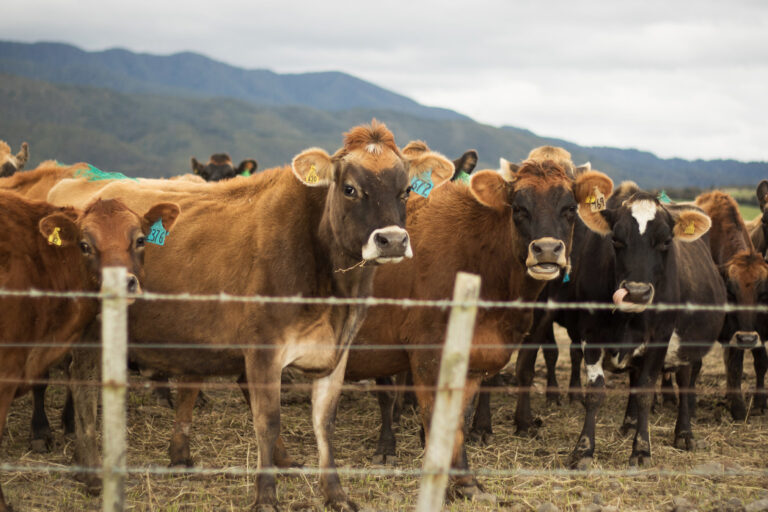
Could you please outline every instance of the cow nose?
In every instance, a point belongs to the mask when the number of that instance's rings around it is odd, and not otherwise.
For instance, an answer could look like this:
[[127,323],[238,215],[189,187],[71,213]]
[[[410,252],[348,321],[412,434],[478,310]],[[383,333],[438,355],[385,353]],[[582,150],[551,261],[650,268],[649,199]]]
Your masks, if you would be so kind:
[[379,232],[374,235],[374,242],[378,248],[382,250],[397,249],[404,249],[408,241],[408,233],[403,231],[401,232]]
[[622,287],[627,290],[627,300],[634,303],[643,304],[650,303],[653,296],[653,288],[651,284],[642,282],[625,282]]
[[531,250],[533,253],[540,261],[549,259],[556,260],[563,251],[565,247],[563,242],[559,240],[549,238],[547,239],[543,239],[537,240],[531,243]]
[[737,345],[745,347],[753,347],[757,346],[759,338],[758,334],[755,332],[744,333],[740,332],[735,335],[737,343]]
[[127,289],[128,293],[134,293],[138,290],[139,284],[139,282],[136,276],[132,274],[128,274],[127,279]]
[[406,230],[398,226],[393,225],[387,227],[378,229],[372,232],[363,248],[362,253],[363,259],[370,261],[386,262],[390,261],[394,262],[399,261],[404,257],[410,259],[413,255],[408,234]]

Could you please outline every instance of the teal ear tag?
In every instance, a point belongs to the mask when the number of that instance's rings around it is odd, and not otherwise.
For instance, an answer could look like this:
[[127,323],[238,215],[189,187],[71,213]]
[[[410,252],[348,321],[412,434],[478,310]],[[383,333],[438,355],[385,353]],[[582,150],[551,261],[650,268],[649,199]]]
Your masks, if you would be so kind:
[[249,169],[247,169],[240,173],[240,176],[246,177],[250,177],[251,175],[251,173]]
[[565,283],[571,282],[570,281],[570,273],[566,273],[564,277],[563,278],[562,282]]
[[168,234],[168,231],[166,231],[162,223],[162,219],[158,219],[151,227],[150,233],[147,237],[147,241],[154,244],[162,246],[164,245],[165,239]]
[[469,184],[470,180],[470,175],[464,171],[460,171],[457,175],[455,179],[455,181],[460,181],[466,184]]
[[411,188],[413,192],[426,198],[428,197],[434,185],[431,179],[431,175],[432,169],[428,169],[428,170],[412,178],[411,183]]
[[669,204],[673,202],[671,200],[664,190],[662,190],[658,195],[658,200],[662,203],[663,203]]

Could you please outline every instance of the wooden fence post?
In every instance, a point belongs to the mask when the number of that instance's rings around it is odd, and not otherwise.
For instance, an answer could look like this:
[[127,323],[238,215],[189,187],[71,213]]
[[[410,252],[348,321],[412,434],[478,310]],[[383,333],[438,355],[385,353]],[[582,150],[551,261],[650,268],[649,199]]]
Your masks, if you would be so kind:
[[[472,339],[477,311],[477,306],[453,306],[449,320],[446,339],[442,355],[436,399],[425,451],[422,478],[418,502],[416,510],[420,512],[433,512],[441,509],[444,501],[456,432],[462,412],[461,407],[468,366],[470,345]],[[480,290],[481,280],[477,275],[459,272],[456,277],[453,301],[473,301],[478,299]]]
[[102,290],[110,296],[102,300],[102,401],[103,433],[102,445],[103,449],[103,512],[122,512],[124,508],[124,492],[126,473],[126,411],[127,357],[127,273],[124,267],[103,268],[103,281]]

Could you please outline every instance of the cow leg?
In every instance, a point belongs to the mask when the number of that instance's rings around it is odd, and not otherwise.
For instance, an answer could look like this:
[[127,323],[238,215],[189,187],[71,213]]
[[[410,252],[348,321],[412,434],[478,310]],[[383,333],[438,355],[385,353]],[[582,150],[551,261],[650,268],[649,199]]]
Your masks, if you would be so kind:
[[576,343],[572,343],[569,351],[571,360],[571,373],[569,383],[569,389],[568,394],[569,404],[578,401],[584,404],[585,400],[581,385],[581,364],[584,356],[582,348],[576,345]]
[[[397,398],[393,391],[385,390],[377,390],[376,394],[380,409],[381,415],[381,425],[379,438],[376,451],[373,458],[373,464],[397,464],[396,449],[396,442],[392,426],[394,421],[394,406]],[[379,386],[391,386],[394,384],[392,378],[388,377],[376,378],[376,384]]]
[[[80,347],[72,349],[72,359],[70,366],[71,389],[74,407],[75,438],[73,459],[76,465],[95,469],[101,467],[101,454],[97,437],[98,425],[98,418],[97,414],[100,391],[100,346]],[[99,473],[89,472],[75,474],[76,479],[85,483],[87,492],[95,495],[101,493],[101,479]]]
[[726,394],[731,414],[734,420],[741,421],[746,418],[746,406],[741,389],[741,385],[743,372],[743,366],[744,350],[737,349],[727,346],[724,349],[724,355],[727,377],[727,385]]
[[754,366],[756,377],[756,385],[751,415],[762,415],[768,408],[768,396],[765,387],[765,375],[768,368],[768,352],[764,346],[752,349],[752,353],[754,361]]
[[[637,429],[638,408],[637,397],[635,394],[630,393],[627,400],[627,404],[624,417],[620,431],[622,435],[627,435]],[[632,367],[629,372],[629,388],[632,389],[636,387],[639,376],[640,369]]]
[[[469,439],[481,445],[490,445],[492,441],[493,437],[492,423],[490,405],[490,391],[480,391],[478,394],[478,399],[472,424],[469,434]],[[504,383],[500,374],[493,375],[493,377],[482,382],[481,387],[503,387]]]
[[637,427],[633,443],[633,447],[629,462],[629,466],[643,466],[651,464],[651,450],[649,430],[649,422],[650,410],[654,392],[653,387],[663,366],[666,348],[653,347],[648,349],[643,359],[641,369],[635,386],[630,389],[630,394],[636,394],[638,416]]
[[693,393],[691,374],[692,374],[690,365],[683,365],[677,371],[675,375],[680,397],[678,408],[678,414],[675,429],[675,434],[673,444],[677,449],[691,451],[694,449],[694,443],[689,409],[690,401],[688,398],[689,394]]
[[[517,404],[515,413],[516,435],[527,436],[535,435],[538,428],[541,424],[541,421],[536,422],[531,411],[531,387],[533,382],[535,369],[535,362],[538,351],[538,345],[528,344],[524,342],[519,351],[516,363],[516,375],[518,383]],[[531,338],[527,337],[526,341]]]
[[556,343],[553,327],[551,325],[546,331],[546,340],[542,350],[547,370],[547,379],[546,402],[547,406],[552,404],[561,405],[561,400],[556,373],[556,367],[559,355],[559,350]]
[[[2,439],[8,411],[13,400],[17,389],[17,384],[13,382],[8,383],[0,383],[0,447],[2,444]],[[0,512],[12,512],[12,508],[5,501],[1,485],[0,487]],[[14,379],[19,379],[21,375],[5,375],[1,378]]]
[[[49,452],[53,442],[53,436],[51,431],[49,421],[45,409],[45,395],[48,384],[37,384],[32,387],[33,397],[33,412],[31,422],[31,433],[30,446],[32,451],[38,453],[45,453]],[[48,372],[42,377],[47,380],[49,376]]]
[[199,385],[195,385],[195,378],[184,376],[178,379],[180,385],[177,392],[176,409],[176,413],[173,431],[169,446],[170,466],[183,466],[192,467],[194,463],[190,453],[189,438],[193,417],[195,402],[200,389]]
[[688,406],[690,418],[693,419],[696,417],[696,407],[697,399],[695,391],[695,387],[702,367],[702,360],[698,360],[691,363],[690,391],[687,398],[689,403]]
[[604,399],[605,391],[605,379],[602,367],[603,354],[601,349],[587,347],[584,351],[584,361],[588,377],[587,386],[584,395],[584,401],[586,410],[584,424],[577,444],[570,456],[570,467],[576,469],[588,469],[591,465],[594,454],[596,417],[598,410]]
[[[348,351],[345,350],[338,364],[331,374],[325,377],[315,380],[312,391],[312,409],[313,425],[318,445],[319,467],[323,472],[320,477],[321,487],[326,498],[326,506],[334,510],[351,511],[358,511],[357,505],[350,500],[342,488],[335,464],[332,440],[334,431],[337,408],[341,393],[348,355]],[[279,433],[279,410],[278,408],[277,425]],[[279,405],[279,391],[278,393],[278,407]]]

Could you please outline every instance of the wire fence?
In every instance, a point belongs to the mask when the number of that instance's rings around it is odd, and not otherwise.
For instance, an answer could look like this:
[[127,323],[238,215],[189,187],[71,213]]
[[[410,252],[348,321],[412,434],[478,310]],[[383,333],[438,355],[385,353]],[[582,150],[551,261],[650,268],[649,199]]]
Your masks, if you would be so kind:
[[[123,494],[125,476],[136,474],[169,475],[203,475],[257,476],[263,474],[316,476],[334,472],[347,476],[411,477],[423,479],[418,510],[434,510],[436,499],[443,500],[447,478],[466,476],[502,478],[577,475],[584,471],[561,469],[491,469],[481,468],[465,471],[450,468],[450,458],[439,461],[430,459],[430,452],[450,455],[457,423],[451,415],[444,416],[449,409],[454,416],[461,413],[455,405],[435,408],[423,469],[387,468],[305,468],[195,467],[190,468],[150,466],[130,467],[125,464],[125,446],[112,447],[114,437],[125,437],[126,428],[124,416],[115,427],[123,434],[104,433],[104,464],[102,468],[73,465],[0,463],[0,472],[47,473],[89,473],[101,475],[105,478],[104,510],[124,510]],[[474,298],[457,293],[453,299],[433,300],[366,298],[243,296],[225,294],[173,294],[146,292],[132,295],[123,291],[105,292],[56,292],[36,290],[0,290],[0,298],[54,298],[99,300],[120,310],[123,323],[127,320],[127,300],[233,303],[264,305],[342,306],[418,308],[437,308],[450,313],[449,327],[455,316],[471,311],[472,318],[463,322],[465,349],[462,357],[467,361],[476,311],[492,309],[561,311],[566,310],[584,310],[590,312],[616,312],[616,306],[609,302],[565,302],[491,301],[479,299],[479,283]],[[122,398],[109,398],[111,405],[125,411],[125,393],[128,388],[168,388],[233,389],[243,387],[237,382],[177,382],[125,380],[105,372],[100,383],[90,380],[0,377],[0,384],[39,384],[97,386],[122,393]],[[720,471],[708,469],[630,469],[623,470],[599,470],[602,475],[619,477],[645,475],[664,477],[685,475],[707,477],[768,477],[768,469],[724,468]],[[350,383],[342,385],[342,390],[360,392],[393,391],[401,392],[423,390],[436,391],[439,397],[462,396],[466,367],[458,378],[428,386],[397,384]],[[177,340],[169,343],[130,343],[123,349],[200,350],[272,350],[275,345],[234,343],[228,344],[182,343]],[[768,305],[698,304],[649,304],[646,311],[665,312],[743,312],[768,313]],[[61,343],[43,341],[2,340],[0,350],[61,348]],[[471,344],[471,350],[496,349],[516,349],[561,348],[556,344],[519,345],[515,344],[479,344]],[[113,343],[103,337],[102,344],[79,342],[66,344],[68,348],[101,350],[103,354],[111,352]],[[515,386],[500,387],[481,386],[479,390],[512,393],[540,391],[536,386]],[[403,346],[381,344],[353,345],[348,349],[364,351],[405,350]],[[443,351],[444,358],[451,344],[447,343],[408,345],[407,350]],[[276,384],[282,389],[310,391],[313,384],[297,382]],[[608,341],[604,343],[590,342],[589,347],[614,350],[626,348],[626,344]],[[579,388],[580,393],[628,394],[626,389],[601,389]],[[714,394],[737,389],[703,390],[680,390],[681,393]],[[708,347],[716,341],[712,340],[688,341],[687,346]],[[116,329],[106,317],[102,326],[105,332]],[[666,342],[645,343],[645,348],[666,347]],[[107,356],[123,361],[121,371],[125,371],[126,356]],[[256,390],[267,385],[250,385]],[[449,373],[442,363],[441,372]],[[113,482],[111,489],[107,490],[109,480]],[[652,392],[655,388],[638,390]],[[125,282],[118,277],[116,283]],[[328,346],[316,350],[329,350]],[[127,326],[123,330],[127,337]]]

